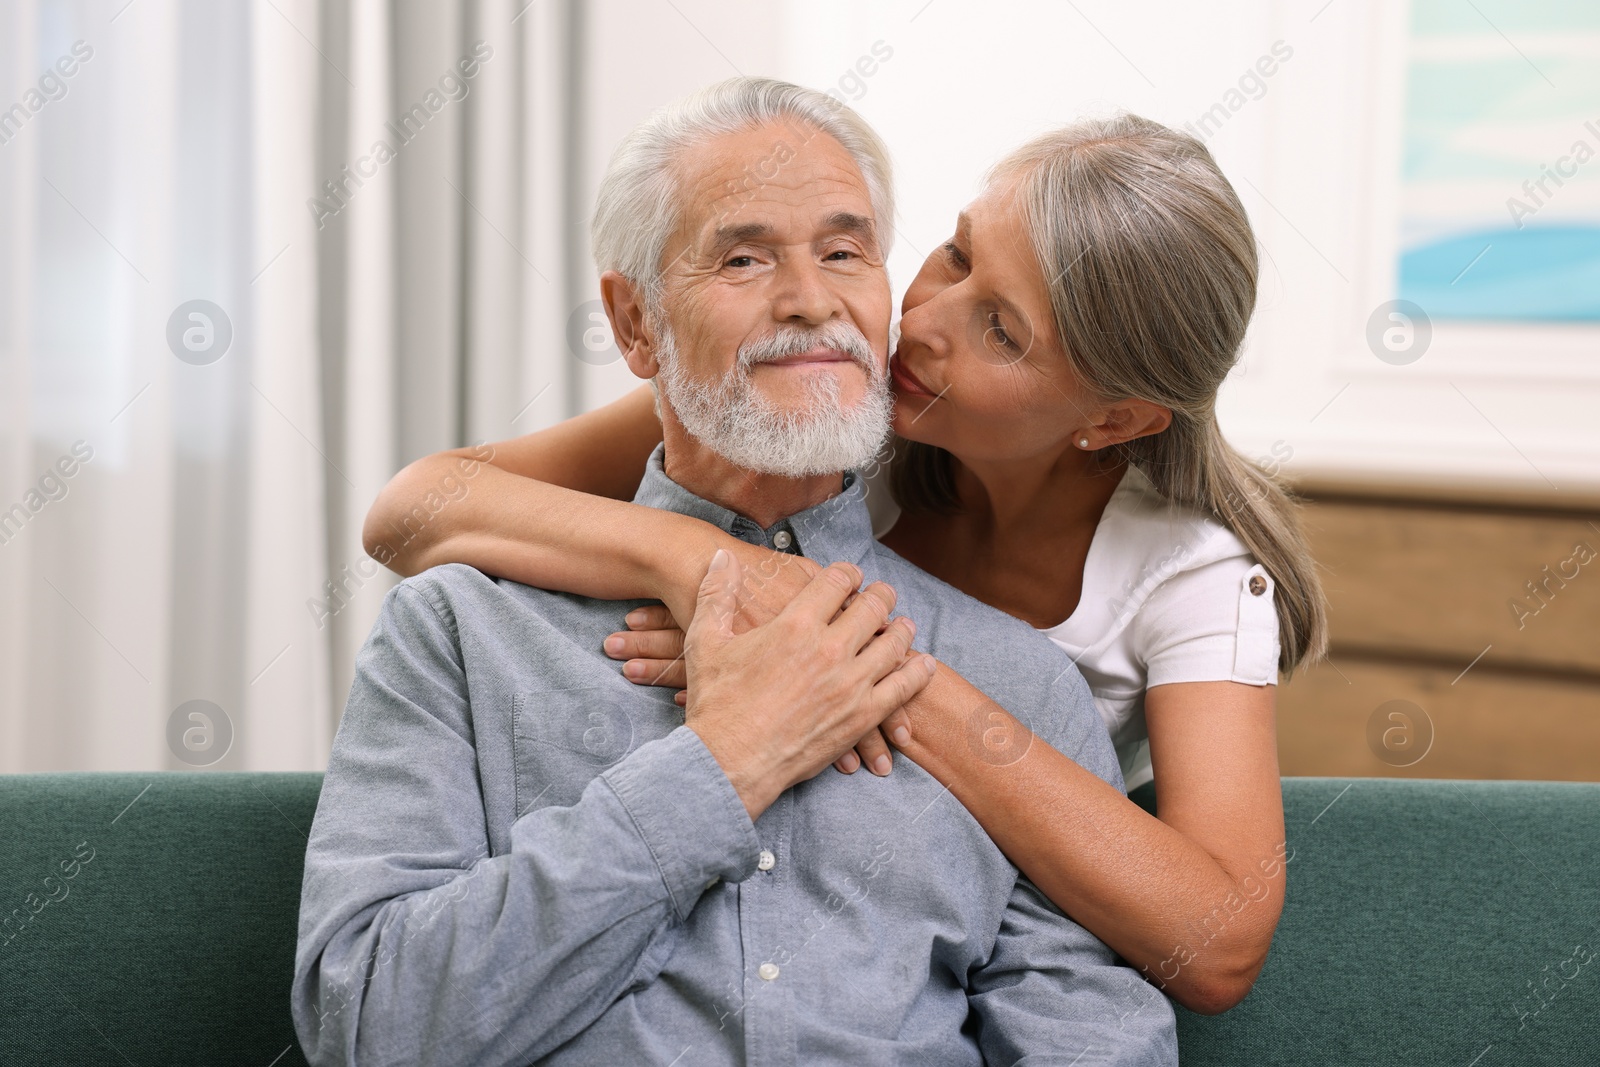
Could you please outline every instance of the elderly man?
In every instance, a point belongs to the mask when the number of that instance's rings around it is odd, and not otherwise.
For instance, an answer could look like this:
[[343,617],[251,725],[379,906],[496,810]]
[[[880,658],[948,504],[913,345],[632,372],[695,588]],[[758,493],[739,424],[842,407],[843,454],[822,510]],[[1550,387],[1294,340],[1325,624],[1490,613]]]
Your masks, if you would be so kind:
[[775,621],[735,636],[730,620],[741,581],[759,581],[723,552],[710,563],[686,640],[690,702],[681,712],[666,689],[634,686],[602,655],[601,642],[640,601],[602,601],[532,588],[452,564],[404,581],[387,601],[360,658],[308,846],[292,1008],[303,1049],[314,1064],[1009,1064],[1176,1063],[1173,1015],[1167,1001],[1061,913],[1014,868],[964,809],[915,764],[883,779],[821,772],[932,675],[915,641],[1005,706],[1023,711],[1037,735],[1120,786],[1116,758],[1081,678],[1055,646],[1024,624],[958,593],[875,544],[856,468],[872,460],[888,433],[887,290],[881,242],[891,216],[888,161],[862,120],[816,92],[764,79],[733,79],[652,117],[619,147],[602,189],[594,225],[602,293],[629,367],[658,383],[664,442],[651,457],[636,502],[704,519],[755,542],[828,564]]

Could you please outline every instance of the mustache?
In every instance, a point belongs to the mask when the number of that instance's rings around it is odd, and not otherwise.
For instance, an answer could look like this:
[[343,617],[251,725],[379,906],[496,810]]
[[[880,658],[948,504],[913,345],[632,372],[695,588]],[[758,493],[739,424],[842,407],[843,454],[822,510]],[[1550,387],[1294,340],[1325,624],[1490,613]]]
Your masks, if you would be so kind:
[[767,336],[746,342],[737,350],[739,365],[743,368],[808,352],[818,348],[831,348],[844,352],[871,375],[878,374],[875,357],[869,342],[853,324],[839,319],[816,327],[782,325]]

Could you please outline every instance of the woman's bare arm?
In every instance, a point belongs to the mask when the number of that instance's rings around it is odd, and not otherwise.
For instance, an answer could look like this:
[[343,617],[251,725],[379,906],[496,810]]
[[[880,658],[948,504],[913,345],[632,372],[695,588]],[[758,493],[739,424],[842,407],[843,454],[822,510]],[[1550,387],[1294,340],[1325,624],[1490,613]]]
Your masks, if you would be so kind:
[[[967,741],[970,709],[1006,713],[943,663],[934,680],[903,709],[911,728],[897,747],[950,789],[1015,864],[1050,898],[1179,1003],[1199,1013],[1220,1013],[1244,999],[1263,964],[1283,906],[1287,861],[1274,723],[1274,687],[1215,682],[1162,685],[1146,691],[1146,709],[1160,818],[1151,816],[1116,789],[1037,738],[1015,719],[1008,724],[1025,749],[1014,762],[984,759]],[[892,737],[899,722],[895,714],[882,727]]]
[[[691,588],[713,552],[735,539],[696,519],[631,503],[650,453],[662,437],[650,387],[642,386],[619,400],[546,429],[508,441],[434,454],[408,465],[385,486],[369,511],[362,534],[366,550],[376,560],[405,577],[445,562],[464,562],[495,576],[606,599],[655,598],[683,607],[683,587]],[[663,575],[680,573],[669,589],[663,588]]]

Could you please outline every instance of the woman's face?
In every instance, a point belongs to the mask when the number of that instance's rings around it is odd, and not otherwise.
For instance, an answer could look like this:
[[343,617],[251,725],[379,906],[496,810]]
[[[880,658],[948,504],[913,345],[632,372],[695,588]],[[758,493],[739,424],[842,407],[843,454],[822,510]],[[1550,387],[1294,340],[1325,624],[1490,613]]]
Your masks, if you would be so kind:
[[1047,456],[1074,447],[1074,434],[1089,429],[1097,403],[1071,367],[1054,333],[1048,294],[1009,184],[999,183],[961,212],[953,237],[928,258],[904,296],[898,346],[889,363],[895,391],[894,430],[900,437],[942,447],[964,461],[1002,461]]

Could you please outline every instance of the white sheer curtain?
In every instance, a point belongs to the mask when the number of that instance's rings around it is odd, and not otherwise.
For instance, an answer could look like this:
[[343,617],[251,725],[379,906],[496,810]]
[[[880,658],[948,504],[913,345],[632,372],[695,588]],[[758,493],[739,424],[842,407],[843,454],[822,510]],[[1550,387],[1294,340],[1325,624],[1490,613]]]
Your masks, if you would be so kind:
[[390,580],[360,549],[360,522],[377,489],[400,465],[431,450],[528,431],[567,414],[571,365],[561,333],[572,291],[564,258],[574,198],[562,182],[559,101],[574,9],[558,0],[453,0],[398,6],[376,0],[258,0],[247,5],[171,0],[71,4],[13,0],[0,10],[0,171],[0,771],[217,768],[304,769],[323,767],[355,656]]

